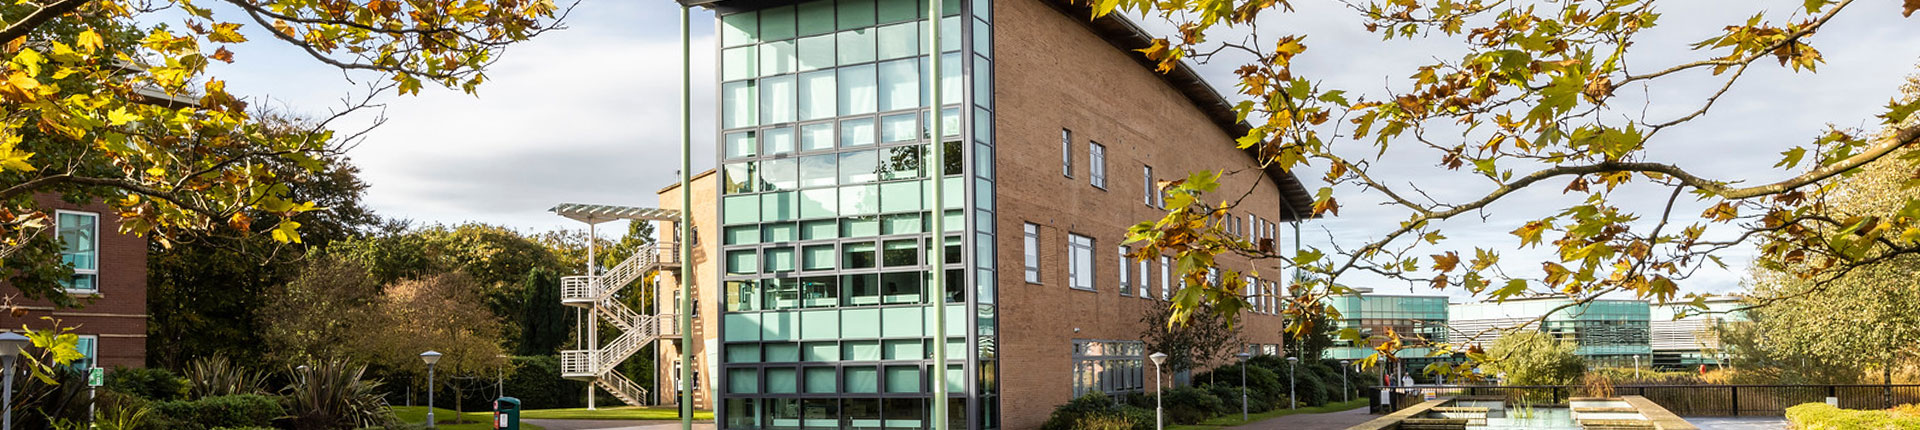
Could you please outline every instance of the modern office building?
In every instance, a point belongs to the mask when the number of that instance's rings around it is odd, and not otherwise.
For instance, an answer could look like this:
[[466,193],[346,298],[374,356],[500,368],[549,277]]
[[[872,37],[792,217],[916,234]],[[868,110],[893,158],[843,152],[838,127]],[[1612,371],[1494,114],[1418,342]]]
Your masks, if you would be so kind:
[[1448,342],[1448,298],[1443,296],[1388,295],[1361,293],[1329,297],[1325,302],[1342,315],[1336,324],[1336,330],[1353,328],[1372,339],[1366,343],[1357,343],[1336,338],[1333,346],[1325,351],[1324,358],[1343,360],[1357,360],[1376,354],[1375,347],[1385,342],[1388,330],[1400,336],[1405,345],[1414,346],[1399,350],[1395,355],[1410,373],[1416,372],[1427,364],[1439,361],[1450,361],[1452,357],[1429,357],[1432,349],[1418,345]]
[[1634,300],[1595,300],[1576,305],[1572,299],[1564,297],[1540,297],[1493,302],[1454,304],[1449,306],[1449,336],[1454,342],[1492,347],[1506,329],[1521,327],[1534,328],[1548,333],[1559,339],[1576,342],[1576,353],[1584,357],[1591,366],[1627,366],[1650,363],[1652,351],[1650,344],[1650,308],[1646,301]]
[[[1226,171],[1221,190],[1253,191],[1218,221],[1233,234],[1278,244],[1283,224],[1303,219],[1313,200],[1292,174],[1259,165],[1257,156],[1233,144],[1246,130],[1227,101],[1185,64],[1164,75],[1133,49],[1147,47],[1147,32],[1117,16],[1088,21],[1089,10],[1063,0],[947,1],[942,24],[941,115],[929,115],[926,2],[913,0],[820,0],[806,1],[684,0],[718,14],[719,168],[692,182],[692,204],[683,204],[677,185],[660,191],[661,211],[691,210],[696,238],[691,261],[661,271],[659,315],[675,315],[676,278],[683,271],[695,287],[694,332],[660,337],[661,385],[653,389],[661,403],[673,403],[680,347],[695,352],[696,407],[714,407],[719,427],[728,429],[927,428],[931,402],[948,402],[952,429],[1038,428],[1054,407],[1084,393],[1152,390],[1153,374],[1140,335],[1154,323],[1141,319],[1179,287],[1170,258],[1128,259],[1127,227],[1162,217],[1165,197],[1155,184],[1201,170]],[[1276,351],[1284,332],[1273,292],[1282,286],[1277,262],[1261,265],[1231,254],[1218,261],[1224,268],[1246,272],[1256,307],[1242,319],[1243,337],[1258,351]],[[933,216],[944,219],[945,261],[930,261]],[[935,342],[947,345],[948,362],[933,363],[929,352]],[[924,168],[930,150],[944,150],[945,165]],[[946,327],[933,327],[930,310],[945,305]],[[949,398],[933,399],[933,383],[949,387]],[[930,276],[943,277],[945,291],[929,291]],[[930,193],[933,178],[944,182],[945,195]],[[937,146],[928,122],[943,121]],[[668,235],[678,227],[666,221],[659,230]]]
[[0,313],[0,329],[12,330],[24,326],[39,329],[51,328],[56,321],[60,327],[71,327],[78,336],[78,349],[87,357],[74,363],[80,367],[145,367],[147,326],[147,239],[141,236],[120,233],[118,212],[100,202],[80,204],[70,203],[54,195],[36,195],[35,199],[43,208],[49,208],[51,233],[59,241],[61,261],[73,268],[74,273],[63,285],[65,294],[74,296],[79,307],[59,308],[44,300],[24,300],[13,286],[0,282],[0,296],[13,298],[12,304],[21,314]]
[[1745,305],[1740,297],[1723,297],[1706,301],[1707,310],[1703,311],[1689,304],[1660,304],[1651,306],[1650,343],[1652,354],[1651,367],[1674,369],[1696,368],[1700,366],[1723,367],[1726,358],[1714,329],[1721,324],[1747,320],[1739,308]]

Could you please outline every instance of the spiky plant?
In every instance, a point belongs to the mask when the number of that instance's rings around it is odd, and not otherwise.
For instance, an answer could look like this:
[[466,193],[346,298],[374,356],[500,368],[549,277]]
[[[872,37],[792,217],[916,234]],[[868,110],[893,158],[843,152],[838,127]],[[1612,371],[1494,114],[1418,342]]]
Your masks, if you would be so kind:
[[265,394],[264,373],[240,366],[221,354],[197,359],[189,366],[187,377],[190,382],[189,397],[194,398],[247,394]]
[[295,430],[377,427],[392,424],[395,420],[386,401],[378,392],[381,381],[363,378],[367,366],[351,363],[343,359],[331,359],[314,364],[302,369],[291,369],[291,383],[283,392],[289,403],[290,423]]

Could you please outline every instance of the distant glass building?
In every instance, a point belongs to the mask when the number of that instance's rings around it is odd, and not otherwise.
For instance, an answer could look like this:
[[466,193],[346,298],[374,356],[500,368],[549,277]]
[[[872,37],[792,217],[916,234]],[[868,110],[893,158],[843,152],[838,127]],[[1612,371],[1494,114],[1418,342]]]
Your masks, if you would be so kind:
[[1744,305],[1740,298],[1722,298],[1706,302],[1706,313],[1688,304],[1653,305],[1650,328],[1652,357],[1651,366],[1658,368],[1681,369],[1703,366],[1721,367],[1725,360],[1718,337],[1713,330],[1720,324],[1747,320],[1744,313],[1736,309]]
[[1648,365],[1652,360],[1650,305],[1646,301],[1630,300],[1596,300],[1574,306],[1575,299],[1563,297],[1544,297],[1497,302],[1454,304],[1449,306],[1449,337],[1456,342],[1491,347],[1506,328],[1531,327],[1548,333],[1559,339],[1573,341],[1578,345],[1576,353],[1587,359],[1590,366],[1615,366]]
[[[1374,354],[1373,348],[1384,342],[1384,337],[1389,330],[1397,334],[1409,345],[1415,345],[1447,342],[1448,298],[1443,296],[1409,296],[1354,294],[1327,298],[1328,305],[1340,313],[1335,330],[1354,328],[1375,339],[1365,344],[1336,339],[1333,346],[1324,352],[1324,358],[1342,360],[1358,360]],[[1403,349],[1395,353],[1409,373],[1418,373],[1419,369],[1432,362],[1450,360],[1449,357],[1429,357],[1432,348],[1416,347]]]

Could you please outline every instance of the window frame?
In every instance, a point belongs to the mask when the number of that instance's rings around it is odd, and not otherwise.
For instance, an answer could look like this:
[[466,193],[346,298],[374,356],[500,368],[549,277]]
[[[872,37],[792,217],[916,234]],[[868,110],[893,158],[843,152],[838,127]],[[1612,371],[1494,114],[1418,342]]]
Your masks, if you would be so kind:
[[1120,295],[1124,297],[1133,297],[1133,293],[1131,268],[1128,259],[1129,248],[1125,245],[1116,247],[1118,254],[1118,260],[1117,267],[1119,279],[1118,286]]
[[[99,232],[99,228],[102,216],[98,213],[73,210],[55,210],[55,230],[56,240],[63,229],[59,221],[61,216],[70,214],[90,217],[93,221],[90,227],[89,237],[92,242],[92,255],[93,267],[89,269],[73,268],[73,273],[62,285],[62,290],[69,294],[100,294],[101,284],[100,267],[102,266],[101,239]],[[72,277],[83,276],[91,276],[93,288],[89,289],[72,288]],[[64,257],[66,253],[64,241],[62,241],[60,254]]]
[[[1094,251],[1097,247],[1097,242],[1093,237],[1072,233],[1068,233],[1067,245],[1068,249],[1068,288],[1085,291],[1097,291],[1097,277],[1093,275],[1097,272],[1097,259],[1094,255]],[[1084,275],[1085,285],[1080,284]],[[1079,267],[1084,263],[1086,267]]]
[[1098,189],[1105,190],[1107,189],[1105,162],[1106,158],[1106,146],[1093,141],[1089,141],[1089,152],[1090,156],[1089,169],[1090,184]]
[[1040,249],[1041,241],[1039,225],[1031,222],[1023,224],[1023,233],[1024,251],[1023,258],[1025,273],[1025,282],[1032,284],[1043,284],[1042,270]]
[[[89,347],[85,350],[79,350],[83,355],[82,360],[75,360],[72,365],[77,369],[85,370],[99,366],[99,335],[87,334],[82,335],[78,335],[76,339],[76,348],[78,351],[80,344],[80,340],[86,340]],[[81,366],[83,359],[86,366]]]
[[1062,132],[1062,141],[1061,139],[1063,176],[1067,178],[1073,178],[1073,163],[1071,151],[1072,143],[1072,134],[1071,130],[1063,127]]

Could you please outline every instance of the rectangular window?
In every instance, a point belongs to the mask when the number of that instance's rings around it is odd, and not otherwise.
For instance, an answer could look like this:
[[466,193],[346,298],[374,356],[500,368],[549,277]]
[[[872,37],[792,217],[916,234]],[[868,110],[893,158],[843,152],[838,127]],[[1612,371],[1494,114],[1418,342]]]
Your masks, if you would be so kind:
[[1073,371],[1073,385],[1076,397],[1093,392],[1117,394],[1144,390],[1145,376],[1145,362],[1141,359],[1146,347],[1139,341],[1118,341],[1074,340]]
[[1072,177],[1072,163],[1071,152],[1072,138],[1071,131],[1063,128],[1061,145],[1062,151],[1062,159],[1063,175],[1070,178]]
[[1257,218],[1254,214],[1247,214],[1247,220],[1248,234],[1251,239],[1261,239],[1260,234],[1263,229],[1259,226],[1259,222]]
[[1104,146],[1098,143],[1090,142],[1090,183],[1094,186],[1102,189],[1106,189],[1105,150]]
[[1138,295],[1142,298],[1151,298],[1150,287],[1150,267],[1149,260],[1145,259],[1138,260]]
[[1131,266],[1127,260],[1128,248],[1124,246],[1117,247],[1118,253],[1118,259],[1117,264],[1119,284],[1119,293],[1123,296],[1132,296],[1133,294],[1131,274],[1129,272]]
[[1243,290],[1247,301],[1252,305],[1254,313],[1261,313],[1261,307],[1259,306],[1258,291],[1258,281],[1254,278],[1249,276],[1244,278]]
[[1039,250],[1040,240],[1039,225],[1027,223],[1024,226],[1024,243],[1025,277],[1027,283],[1041,284]]
[[1172,292],[1173,288],[1171,283],[1172,273],[1172,269],[1170,257],[1166,256],[1161,256],[1159,261],[1160,263],[1160,298],[1163,300],[1171,300]]
[[1094,242],[1092,238],[1076,234],[1069,234],[1069,284],[1070,288],[1092,291],[1095,290],[1094,277]]
[[99,262],[98,235],[98,215],[93,213],[57,211],[57,235],[61,242],[61,261],[73,269],[73,274],[63,285],[67,291],[90,293],[98,291]]
[[77,340],[76,347],[77,352],[82,353],[82,358],[72,361],[70,365],[78,369],[89,369],[97,366],[98,362],[98,336],[94,335],[80,335]]
[[1143,201],[1145,205],[1154,207],[1156,191],[1156,185],[1153,176],[1152,167],[1143,165]]

